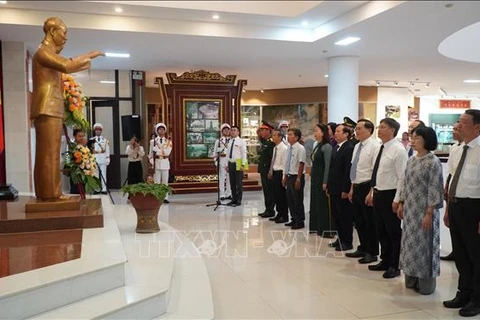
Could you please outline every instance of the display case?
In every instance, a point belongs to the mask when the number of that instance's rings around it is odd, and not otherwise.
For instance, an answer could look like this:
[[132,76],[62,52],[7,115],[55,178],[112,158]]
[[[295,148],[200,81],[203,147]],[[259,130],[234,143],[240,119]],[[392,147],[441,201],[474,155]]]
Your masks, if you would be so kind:
[[261,106],[241,106],[241,136],[246,142],[248,156],[248,160],[250,164],[254,164],[258,163],[258,150],[260,145],[257,134],[257,130],[261,123]]
[[444,154],[448,154],[450,146],[456,142],[453,136],[453,127],[459,119],[462,114],[430,114],[430,125],[435,131],[437,135],[438,145],[436,153]]

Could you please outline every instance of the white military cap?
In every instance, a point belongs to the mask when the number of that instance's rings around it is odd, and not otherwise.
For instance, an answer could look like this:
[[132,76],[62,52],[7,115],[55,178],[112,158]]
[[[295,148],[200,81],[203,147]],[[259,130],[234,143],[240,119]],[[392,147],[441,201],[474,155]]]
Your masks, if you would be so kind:
[[93,130],[99,129],[103,130],[103,125],[100,123],[95,123],[93,126]]
[[167,128],[166,125],[163,123],[157,123],[155,126],[155,132],[157,132],[159,127],[163,127],[165,130],[166,132]]
[[223,123],[220,127],[220,131],[221,131],[225,128],[231,129],[231,126],[227,123]]
[[286,127],[289,127],[289,122],[285,120],[283,120],[279,123],[278,128]]

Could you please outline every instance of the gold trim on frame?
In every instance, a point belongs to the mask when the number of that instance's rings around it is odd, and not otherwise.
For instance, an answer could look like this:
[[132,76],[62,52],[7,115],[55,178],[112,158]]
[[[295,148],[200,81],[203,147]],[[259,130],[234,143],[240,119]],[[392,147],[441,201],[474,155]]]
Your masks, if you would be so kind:
[[210,182],[219,180],[217,175],[192,175],[190,176],[175,176],[174,178],[174,182]]
[[188,84],[211,85],[211,84],[218,85],[235,85],[236,75],[228,75],[224,77],[218,73],[212,73],[208,71],[204,70],[197,70],[199,71],[185,72],[179,76],[175,73],[166,73],[167,80],[171,84]]

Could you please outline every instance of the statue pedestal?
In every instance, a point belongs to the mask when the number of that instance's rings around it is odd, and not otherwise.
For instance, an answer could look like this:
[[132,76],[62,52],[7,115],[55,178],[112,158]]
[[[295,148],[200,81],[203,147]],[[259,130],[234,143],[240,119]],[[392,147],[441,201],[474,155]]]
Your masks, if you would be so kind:
[[66,196],[60,200],[54,201],[40,201],[36,199],[31,200],[25,204],[25,212],[29,213],[38,212],[44,212],[67,211],[80,211],[80,206],[81,196]]

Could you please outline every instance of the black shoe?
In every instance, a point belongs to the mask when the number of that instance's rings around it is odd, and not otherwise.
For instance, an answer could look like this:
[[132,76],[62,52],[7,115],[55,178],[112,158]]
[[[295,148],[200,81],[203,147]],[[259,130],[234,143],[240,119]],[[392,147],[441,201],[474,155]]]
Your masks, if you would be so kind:
[[223,201],[227,199],[225,197],[221,197],[220,200]]
[[465,307],[469,302],[470,298],[468,294],[462,294],[459,290],[456,294],[455,298],[443,302],[443,305],[445,308],[456,309]]
[[106,191],[102,191],[101,194],[106,195],[109,193]]
[[229,202],[225,205],[229,206],[236,207],[236,202],[232,200],[232,201]]
[[366,253],[364,257],[358,260],[358,263],[363,264],[367,264],[375,262],[378,260],[377,257],[378,256],[373,256],[370,254]]
[[380,262],[380,263],[373,265],[368,266],[368,269],[372,271],[385,271],[389,270],[389,268],[387,264],[383,261]]
[[288,220],[284,218],[280,218],[277,220],[275,220],[275,223],[281,224],[279,223],[284,223],[288,222]]
[[391,267],[383,274],[383,278],[388,279],[394,278],[400,275],[400,270],[392,267]]
[[328,244],[329,247],[333,248],[337,248],[340,244],[338,240],[337,238],[337,240]]
[[355,252],[351,253],[346,253],[346,257],[353,258],[361,258],[365,256],[366,254],[366,253],[357,249]]
[[96,191],[92,194],[97,195],[101,194],[101,192],[97,191]]
[[459,315],[465,317],[473,317],[480,314],[480,304],[477,304],[473,302],[469,302],[466,306],[462,307],[459,312]]
[[278,217],[279,216],[276,216],[269,218],[269,221],[276,221]]
[[305,228],[305,227],[304,223],[297,223],[291,226],[292,231],[293,230],[296,230]]
[[294,222],[292,221],[290,222],[285,224],[285,226],[290,227],[294,225]]
[[451,253],[446,256],[441,256],[440,259],[444,261],[454,261],[455,259],[453,251]]
[[275,213],[266,211],[260,214],[257,215],[261,217],[264,218],[270,218],[275,216]]
[[229,197],[225,197],[225,200],[232,200],[233,199],[232,196],[227,196]]
[[347,251],[353,249],[353,247],[354,246],[345,244],[341,244],[335,248],[335,251]]
[[170,201],[166,199],[165,200],[164,198],[163,203],[168,204],[170,203]]
[[236,206],[241,206],[241,202],[239,201],[237,201],[235,202]]

